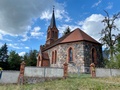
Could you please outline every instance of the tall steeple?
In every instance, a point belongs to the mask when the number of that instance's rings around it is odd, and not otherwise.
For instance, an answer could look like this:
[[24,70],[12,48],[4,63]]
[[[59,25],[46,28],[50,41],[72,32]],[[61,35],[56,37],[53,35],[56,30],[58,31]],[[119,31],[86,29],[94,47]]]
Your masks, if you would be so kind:
[[54,12],[54,5],[53,7],[53,11],[52,15],[51,22],[49,27],[52,28],[55,26],[56,27],[55,17]]
[[59,32],[56,26],[55,18],[54,11],[54,5],[53,7],[53,11],[51,21],[47,31],[47,36],[46,45],[49,45],[55,42],[58,38],[58,32]]

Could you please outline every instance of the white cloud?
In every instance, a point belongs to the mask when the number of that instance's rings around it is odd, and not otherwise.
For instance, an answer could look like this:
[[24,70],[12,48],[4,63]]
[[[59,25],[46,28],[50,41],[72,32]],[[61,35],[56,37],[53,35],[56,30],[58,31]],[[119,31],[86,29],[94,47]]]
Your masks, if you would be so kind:
[[56,0],[0,0],[0,32],[3,32],[4,34],[17,35],[18,35],[22,34],[28,30],[28,26],[30,26],[33,22],[32,20],[39,18],[39,17],[41,14],[43,12],[47,10],[53,6],[51,5],[56,5],[56,7],[63,7],[58,3],[54,1]]
[[31,36],[34,37],[39,38],[37,37],[43,36],[44,33],[39,31],[41,30],[39,29],[41,29],[38,25],[36,28],[35,26],[31,33]]
[[26,41],[31,38],[27,35],[31,29],[31,26],[29,26],[28,25],[27,30],[22,36],[21,42],[22,41]]
[[25,49],[30,49],[30,47],[25,47]]
[[114,4],[109,2],[107,7],[105,8],[108,9],[112,9],[113,5]]
[[119,29],[120,29],[120,19],[116,19],[115,22],[116,27]]
[[[80,25],[82,30],[86,32],[87,34],[91,36],[98,41],[99,41],[99,40],[101,36],[100,34],[101,30],[105,28],[104,24],[101,22],[104,18],[104,16],[100,14],[92,14],[92,15],[88,17],[83,21],[79,21],[78,25]],[[120,28],[120,19],[116,19],[118,20],[115,20],[115,24],[119,30]],[[114,31],[111,33],[117,34],[120,32],[116,31],[112,30]]]
[[51,12],[48,10],[45,11],[41,14],[40,19],[47,19],[47,20],[51,18]]
[[26,41],[30,38],[26,35],[28,34],[25,34],[21,37],[24,37],[20,40],[22,41]]
[[0,34],[0,40],[4,39],[3,38],[2,34]]
[[[54,12],[55,14],[55,18],[60,20],[64,18],[65,23],[66,22],[68,22],[72,19],[68,16],[68,14],[62,7],[61,9],[57,8],[56,8]],[[53,11],[49,10],[47,10],[43,12],[42,13],[40,17],[40,19],[44,19],[48,20],[51,19],[52,15],[51,12]]]
[[13,48],[16,49],[22,49],[22,47],[18,47],[18,45],[16,44],[12,44],[10,43],[6,45],[8,45],[8,46]]
[[86,18],[85,20],[77,22],[77,25],[69,25],[65,24],[61,26],[58,26],[58,28],[60,35],[61,36],[68,26],[70,27],[71,31],[77,28],[79,28],[95,39],[98,41],[99,41],[100,37],[100,33],[103,28],[104,28],[104,24],[100,22],[104,19],[104,16],[100,14],[92,14],[92,15]]
[[26,52],[21,52],[20,51],[19,56],[24,56]]
[[11,41],[13,40],[7,39],[3,39],[6,41],[12,42]]
[[78,23],[81,27],[81,29],[89,35],[91,36],[98,41],[100,38],[100,33],[101,31],[104,27],[103,23],[100,22],[104,19],[104,16],[100,14],[93,14],[87,18],[83,21],[81,21]]
[[4,44],[0,42],[0,47]]
[[99,5],[102,1],[103,0],[97,0],[99,1],[95,3],[91,6],[94,7],[95,7]]

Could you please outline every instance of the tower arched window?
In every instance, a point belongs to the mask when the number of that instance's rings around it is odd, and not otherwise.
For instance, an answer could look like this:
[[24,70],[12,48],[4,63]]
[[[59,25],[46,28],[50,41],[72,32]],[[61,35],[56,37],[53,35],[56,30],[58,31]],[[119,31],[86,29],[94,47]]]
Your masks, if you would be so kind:
[[58,34],[57,36],[57,32],[55,32],[55,36],[57,39]]
[[47,33],[47,38],[50,38],[50,32]]
[[54,37],[54,31],[52,31],[52,37]]
[[73,60],[73,49],[71,48],[69,48],[68,53],[68,62],[72,62]]

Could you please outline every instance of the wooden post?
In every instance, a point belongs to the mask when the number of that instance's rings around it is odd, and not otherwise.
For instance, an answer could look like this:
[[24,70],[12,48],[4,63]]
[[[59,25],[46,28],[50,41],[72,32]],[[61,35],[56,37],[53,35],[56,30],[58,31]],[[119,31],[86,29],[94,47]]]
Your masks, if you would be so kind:
[[24,74],[25,66],[25,62],[23,60],[20,66],[20,73],[18,79],[18,84],[23,84],[24,82]]
[[62,65],[64,65],[64,78],[66,79],[68,76],[68,64],[66,62]]
[[90,69],[91,75],[93,78],[96,77],[95,64],[93,63],[90,64]]

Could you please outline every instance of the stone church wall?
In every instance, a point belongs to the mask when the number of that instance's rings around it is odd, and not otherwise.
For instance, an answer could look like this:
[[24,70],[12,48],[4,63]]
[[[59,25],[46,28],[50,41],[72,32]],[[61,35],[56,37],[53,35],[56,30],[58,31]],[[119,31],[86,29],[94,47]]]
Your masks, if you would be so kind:
[[[80,42],[74,42],[70,43],[60,44],[46,51],[46,53],[47,51],[50,59],[50,66],[53,67],[63,67],[63,65],[66,61],[68,64],[68,71],[72,73],[83,72],[89,72],[89,66],[91,62],[92,57],[91,56],[91,52],[92,48],[95,48],[97,52],[97,58],[98,56],[97,61],[100,65],[101,63],[102,57],[101,53],[102,55],[102,52],[101,45],[88,42],[82,41]],[[69,63],[68,60],[68,51],[70,47],[73,49],[73,61],[74,59],[73,63]],[[56,51],[55,50],[57,51],[57,59],[56,64],[51,64],[52,60],[52,52]]]
[[[52,51],[55,51],[56,49],[57,53],[57,63],[55,64],[51,64],[51,67],[63,67],[63,63],[68,62],[68,52],[69,48],[72,48],[73,50],[73,61],[74,59],[73,63],[69,63],[68,70],[70,72],[77,72],[79,67],[85,67],[84,66],[84,60],[83,62],[84,58],[84,52],[83,43],[81,42],[74,42],[72,43],[67,43],[58,45],[48,50],[47,51],[50,58],[50,64],[52,61]],[[81,68],[81,72],[85,71],[83,69],[83,68]]]
[[92,48],[95,48],[96,49],[96,53],[97,57],[96,55],[97,59],[97,63],[96,67],[102,67],[103,60],[102,55],[102,46],[99,44],[97,44],[83,41],[85,42],[83,42],[85,52],[84,50],[84,53],[85,59],[84,57],[85,65],[85,66],[89,66],[92,61]]

